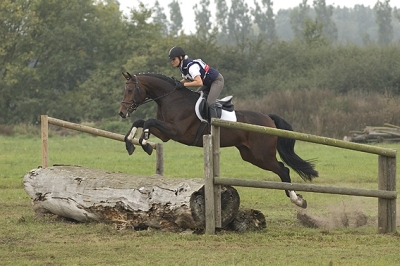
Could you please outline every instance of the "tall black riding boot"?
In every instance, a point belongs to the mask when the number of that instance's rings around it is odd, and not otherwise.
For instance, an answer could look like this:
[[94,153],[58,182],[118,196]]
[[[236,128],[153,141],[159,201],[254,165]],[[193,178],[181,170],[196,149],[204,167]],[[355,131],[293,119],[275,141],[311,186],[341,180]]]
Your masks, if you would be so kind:
[[214,103],[210,105],[209,108],[209,119],[211,122],[211,118],[218,118],[217,109],[216,104]]

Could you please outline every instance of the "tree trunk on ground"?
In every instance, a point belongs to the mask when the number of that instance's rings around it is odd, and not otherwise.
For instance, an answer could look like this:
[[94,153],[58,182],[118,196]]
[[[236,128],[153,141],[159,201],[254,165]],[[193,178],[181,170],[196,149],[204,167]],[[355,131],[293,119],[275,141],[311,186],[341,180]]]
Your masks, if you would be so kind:
[[[160,175],[146,176],[137,176],[75,166],[54,166],[45,168],[34,169],[24,176],[24,184],[25,190],[32,200],[34,210],[39,213],[50,213],[81,222],[95,221],[116,223],[139,230],[151,228],[155,228],[169,231],[200,230],[204,228],[204,184],[203,179],[166,178]],[[222,226],[234,230],[230,225],[235,219],[238,213],[240,201],[238,193],[232,186],[223,187],[221,196],[222,220]],[[265,228],[265,219],[262,214],[256,218],[263,222]],[[261,223],[253,220],[252,225]]]

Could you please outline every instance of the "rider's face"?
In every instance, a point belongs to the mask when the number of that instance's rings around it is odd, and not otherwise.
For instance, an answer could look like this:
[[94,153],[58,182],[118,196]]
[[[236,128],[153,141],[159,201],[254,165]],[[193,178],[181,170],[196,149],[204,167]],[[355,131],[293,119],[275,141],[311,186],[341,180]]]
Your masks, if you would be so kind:
[[178,67],[180,63],[179,57],[173,57],[175,58],[171,59],[171,63],[173,67]]

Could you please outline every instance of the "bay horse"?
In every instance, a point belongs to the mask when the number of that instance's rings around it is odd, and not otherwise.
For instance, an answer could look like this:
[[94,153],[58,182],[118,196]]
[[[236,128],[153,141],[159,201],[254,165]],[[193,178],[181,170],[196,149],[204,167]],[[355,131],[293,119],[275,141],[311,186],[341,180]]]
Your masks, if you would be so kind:
[[[133,153],[134,147],[130,141],[135,135],[138,128],[143,129],[139,142],[147,153],[151,154],[152,148],[147,141],[151,133],[166,143],[170,139],[183,144],[199,147],[203,147],[203,139],[196,136],[201,124],[195,113],[194,108],[200,94],[185,87],[179,81],[160,74],[149,73],[133,75],[128,73],[122,73],[126,80],[123,99],[119,109],[119,115],[123,118],[127,117],[141,105],[153,100],[157,105],[157,117],[145,120],[141,119],[134,122],[130,130],[124,138],[129,155]],[[276,158],[277,150],[284,163],[294,170],[304,181],[312,181],[318,174],[312,162],[301,159],[294,151],[295,140],[281,137],[221,127],[220,132],[220,147],[229,147],[234,146],[238,149],[243,160],[248,162],[265,170],[271,171],[279,176],[282,182],[291,182],[288,168]],[[293,131],[292,126],[276,114],[265,115],[261,113],[248,110],[235,110],[238,122]],[[290,198],[291,202],[302,208],[307,208],[307,201],[293,190],[285,190],[286,195]],[[208,125],[201,134],[208,134]]]

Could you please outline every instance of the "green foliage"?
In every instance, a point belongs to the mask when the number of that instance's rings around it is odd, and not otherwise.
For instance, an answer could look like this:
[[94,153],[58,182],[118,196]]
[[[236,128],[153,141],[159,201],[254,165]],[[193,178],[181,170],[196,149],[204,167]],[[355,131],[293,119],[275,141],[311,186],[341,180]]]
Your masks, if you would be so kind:
[[123,121],[105,120],[107,121],[103,121],[101,125],[99,127],[100,129],[115,133],[117,133],[125,135],[129,129],[130,127],[130,125],[128,121]]
[[210,19],[211,17],[211,13],[209,9],[208,11],[208,6],[210,5],[210,1],[209,0],[208,0],[201,1],[200,6],[197,5],[197,3],[194,7],[195,17],[196,27],[196,31],[199,36],[199,37],[204,38],[208,36],[210,32],[212,23]]
[[177,36],[182,28],[183,19],[178,1],[174,0],[168,5],[170,9],[170,19],[171,23],[170,28],[170,34],[173,36]]
[[249,8],[246,2],[242,0],[232,0],[231,6],[229,10],[227,21],[228,30],[227,34],[227,38],[229,43],[233,43],[239,46],[243,46],[251,36],[251,18],[249,12]]
[[335,23],[332,19],[333,11],[334,9],[332,5],[328,6],[326,6],[326,1],[324,0],[313,0],[313,4],[316,15],[316,20],[320,22],[323,26],[322,28],[324,36],[332,41],[336,41],[338,37],[337,28]]
[[398,103],[400,100],[400,96],[384,95],[376,93],[370,93],[354,92],[346,94],[339,94],[328,90],[312,89],[307,90],[296,90],[274,91],[270,92],[261,98],[248,97],[246,100],[240,100],[234,99],[235,108],[240,109],[251,109],[265,114],[274,113],[282,117],[291,124],[296,131],[317,135],[341,139],[349,134],[350,131],[359,131],[365,128],[365,126],[381,126],[385,123],[400,125],[400,116],[396,115],[400,112],[400,107]]
[[384,44],[388,44],[392,41],[393,37],[393,27],[391,23],[392,21],[392,9],[390,5],[390,0],[384,0],[383,2],[379,1],[375,4],[374,9],[376,13],[376,22],[378,25],[378,29],[379,43]]
[[225,42],[227,39],[227,21],[228,7],[226,1],[227,0],[215,0],[216,8],[216,28],[218,29],[218,33],[221,35],[220,40],[221,42]]
[[318,19],[312,20],[308,18],[306,18],[304,22],[305,25],[302,32],[303,38],[306,44],[312,48],[320,45],[326,43],[326,39],[324,38],[323,33],[324,24],[320,23]]
[[294,8],[290,13],[290,22],[291,28],[295,37],[298,38],[302,38],[302,33],[306,19],[309,18],[310,7],[307,3],[307,0],[303,0],[303,2],[299,4],[299,6]]
[[155,24],[158,24],[161,29],[161,32],[164,37],[168,36],[169,29],[168,27],[169,23],[167,17],[163,8],[159,3],[158,0],[156,0],[154,8],[155,12],[154,13],[153,20]]
[[[326,7],[323,1],[316,1],[314,10],[305,1],[292,11],[282,11],[277,15],[271,14],[272,1],[263,1],[251,11],[243,0],[237,1],[229,8],[223,0],[216,1],[216,11],[219,15],[217,26],[213,30],[205,18],[211,15],[207,0],[197,7],[198,26],[204,24],[206,30],[189,35],[166,32],[167,20],[164,12],[157,3],[152,9],[140,4],[126,17],[122,15],[114,1],[98,1],[35,0],[31,1],[1,1],[0,6],[0,66],[0,124],[37,123],[39,115],[46,114],[69,121],[96,121],[118,119],[117,112],[122,95],[124,79],[120,73],[127,71],[131,73],[154,72],[179,78],[181,73],[167,61],[168,50],[175,45],[183,46],[192,58],[201,58],[222,73],[225,79],[225,88],[221,96],[231,94],[238,98],[261,97],[275,91],[298,90],[306,92],[311,89],[327,90],[334,95],[358,92],[398,95],[400,91],[399,44],[395,42],[384,46],[377,45],[374,40],[378,27],[372,19],[374,11],[361,5],[348,9]],[[348,28],[368,45],[338,44],[326,37],[324,30],[332,22],[348,21]],[[293,29],[297,28],[296,38],[287,40],[278,37],[254,36],[257,28],[251,25],[259,21],[258,30],[272,32],[274,28],[279,29],[288,28],[291,12]],[[155,116],[155,104],[149,104],[140,107],[133,115],[132,119]],[[172,10],[175,17],[179,20],[179,4],[176,0]],[[392,22],[394,29],[400,25],[396,19]],[[277,23],[278,17],[283,19],[286,15],[286,21]]]
[[273,10],[273,2],[270,0],[263,0],[262,2],[262,6],[259,5],[258,2],[253,2],[255,3],[255,7],[252,11],[253,17],[254,15],[254,21],[257,25],[260,31],[260,34],[269,41],[273,41],[276,37],[276,33],[275,20]]

